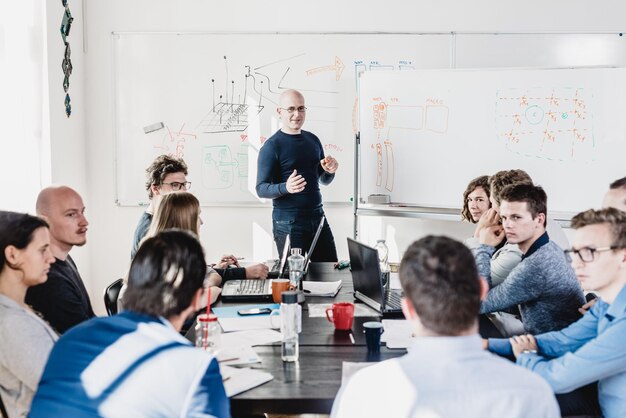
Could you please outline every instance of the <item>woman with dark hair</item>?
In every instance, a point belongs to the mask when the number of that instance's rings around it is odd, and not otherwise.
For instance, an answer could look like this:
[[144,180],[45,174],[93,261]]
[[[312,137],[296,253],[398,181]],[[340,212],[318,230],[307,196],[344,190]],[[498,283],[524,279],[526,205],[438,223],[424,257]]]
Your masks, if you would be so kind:
[[489,177],[485,175],[473,179],[468,185],[463,194],[463,207],[461,213],[461,218],[472,223],[477,223],[483,214],[491,207],[490,198]]
[[[91,319],[71,329],[61,337],[51,353],[32,405],[30,417],[120,416],[167,417],[213,416],[218,418],[230,417],[230,406],[223,384],[217,359],[207,352],[197,349],[179,333],[185,320],[199,308],[203,285],[207,268],[201,244],[191,233],[179,230],[168,230],[148,239],[140,246],[129,270],[126,310],[114,316]],[[66,398],[71,394],[71,402]]]
[[51,349],[58,338],[57,333],[24,302],[27,288],[46,282],[50,266],[55,260],[49,248],[50,242],[48,226],[44,220],[30,215],[12,212],[0,211],[0,394],[9,417],[21,417],[27,415],[45,364]]

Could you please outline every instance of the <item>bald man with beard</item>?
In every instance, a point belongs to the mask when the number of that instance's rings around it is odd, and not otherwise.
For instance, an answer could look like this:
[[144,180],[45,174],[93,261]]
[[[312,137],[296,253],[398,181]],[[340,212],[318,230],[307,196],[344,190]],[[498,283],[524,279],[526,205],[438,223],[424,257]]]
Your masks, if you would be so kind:
[[48,274],[48,279],[45,283],[29,288],[26,297],[26,303],[32,306],[34,310],[42,314],[45,320],[61,334],[75,325],[95,316],[90,301],[88,294],[76,266],[69,253],[74,246],[83,246],[86,242],[86,234],[89,224],[85,216],[85,206],[81,197],[77,192],[66,186],[51,186],[42,190],[37,198],[36,207],[37,215],[46,220],[50,227],[50,249],[55,258]]

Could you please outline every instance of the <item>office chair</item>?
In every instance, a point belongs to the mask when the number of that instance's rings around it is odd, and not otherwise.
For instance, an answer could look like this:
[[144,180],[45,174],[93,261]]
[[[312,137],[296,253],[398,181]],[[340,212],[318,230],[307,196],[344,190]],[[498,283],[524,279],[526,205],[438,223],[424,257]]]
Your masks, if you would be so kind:
[[9,418],[8,415],[8,414],[3,403],[1,396],[0,397],[0,416],[3,418]]
[[104,303],[106,311],[109,316],[115,315],[117,312],[117,302],[119,294],[123,284],[123,279],[119,278],[111,284],[105,288],[104,295]]

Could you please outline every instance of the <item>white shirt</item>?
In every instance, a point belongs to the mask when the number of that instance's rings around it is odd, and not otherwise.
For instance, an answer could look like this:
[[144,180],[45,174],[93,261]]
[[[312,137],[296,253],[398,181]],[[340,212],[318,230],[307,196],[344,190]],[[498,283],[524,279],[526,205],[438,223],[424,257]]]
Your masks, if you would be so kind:
[[561,417],[558,406],[552,391],[546,382],[538,376],[507,361],[482,350],[479,335],[463,337],[421,337],[416,340],[408,354],[400,358],[384,361],[359,371],[341,389],[334,403],[331,416],[335,418],[372,417],[453,418],[520,417]]

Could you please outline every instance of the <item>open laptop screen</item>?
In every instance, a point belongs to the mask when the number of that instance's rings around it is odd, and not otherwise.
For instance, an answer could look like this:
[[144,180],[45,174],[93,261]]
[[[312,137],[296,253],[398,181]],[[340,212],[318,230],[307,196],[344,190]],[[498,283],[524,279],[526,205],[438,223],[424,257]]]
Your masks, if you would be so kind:
[[383,291],[380,268],[377,250],[350,238],[347,238],[352,278],[355,292],[359,292],[371,299],[378,304],[383,305]]

